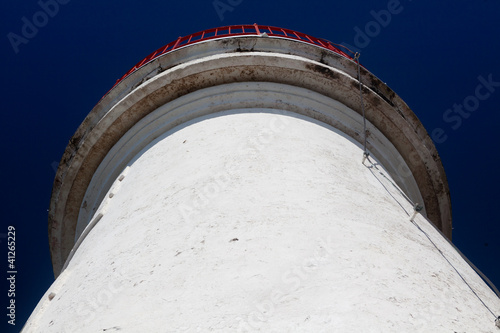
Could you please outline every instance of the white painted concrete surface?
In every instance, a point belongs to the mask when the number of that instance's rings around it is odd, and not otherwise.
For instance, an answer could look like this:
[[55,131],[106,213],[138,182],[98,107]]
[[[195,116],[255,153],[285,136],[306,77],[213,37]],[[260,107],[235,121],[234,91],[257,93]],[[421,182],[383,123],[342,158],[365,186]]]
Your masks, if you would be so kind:
[[[99,102],[85,119],[70,141],[61,160],[54,183],[49,214],[49,239],[55,276],[59,275],[79,235],[94,213],[95,206],[103,197],[102,186],[107,191],[118,174],[122,162],[110,164],[114,171],[107,174],[98,173],[117,151],[117,142],[130,135],[133,127],[161,108],[170,108],[174,103],[180,106],[166,113],[163,120],[165,131],[201,116],[223,111],[246,108],[269,108],[289,111],[307,116],[338,129],[358,142],[364,142],[359,120],[361,111],[356,63],[328,50],[298,41],[280,38],[266,38],[245,36],[205,41],[167,53],[137,70],[122,81]],[[446,177],[437,151],[420,121],[399,96],[367,70],[361,68],[366,116],[369,126],[368,148],[409,196],[422,196],[427,216],[451,240],[451,205]],[[98,197],[93,196],[95,181],[99,177],[105,181],[97,185]],[[394,149],[400,160],[392,160]],[[416,184],[407,184],[406,178],[412,179]],[[145,143],[140,137],[132,140]],[[384,148],[384,141],[388,143],[388,150]],[[88,203],[87,198],[97,199]],[[226,92],[225,87],[234,89]]]
[[37,306],[22,332],[454,332],[498,332],[491,312],[500,313],[500,301],[434,226],[420,215],[411,223],[412,202],[424,203],[424,212],[449,239],[451,235],[451,210],[448,185],[437,151],[419,120],[399,96],[367,70],[361,68],[371,160],[361,165],[363,132],[356,63],[314,45],[280,38],[243,37],[206,41],[173,51],[143,66],[110,91],[89,114],[70,141],[56,174],[49,215],[49,234],[54,273],[58,277]]
[[[75,236],[75,241],[79,239],[99,205],[118,176],[135,155],[159,136],[172,129],[176,124],[205,115],[226,110],[247,108],[250,113],[257,108],[265,108],[273,110],[285,107],[292,112],[318,118],[324,123],[332,124],[345,133],[360,136],[363,131],[363,117],[353,110],[333,99],[306,89],[293,86],[267,82],[246,82],[220,85],[199,90],[177,99],[160,107],[137,123],[116,143],[103,160],[95,172],[87,190],[79,213]],[[369,141],[370,153],[380,161],[395,181],[410,198],[414,202],[424,203],[419,188],[410,170],[398,151],[390,141],[368,120],[366,129],[370,132]]]
[[338,130],[311,118],[287,111],[263,109],[224,111],[200,117],[167,131],[142,150],[130,161],[125,177],[115,183],[94,215],[103,216],[88,234],[65,269],[38,305],[23,332],[309,332],[498,332],[493,317],[455,271],[453,265],[492,311],[500,311],[500,301],[429,222],[417,215],[416,222],[439,248],[440,252],[408,218],[412,208],[381,164],[361,164],[362,150],[359,144]]

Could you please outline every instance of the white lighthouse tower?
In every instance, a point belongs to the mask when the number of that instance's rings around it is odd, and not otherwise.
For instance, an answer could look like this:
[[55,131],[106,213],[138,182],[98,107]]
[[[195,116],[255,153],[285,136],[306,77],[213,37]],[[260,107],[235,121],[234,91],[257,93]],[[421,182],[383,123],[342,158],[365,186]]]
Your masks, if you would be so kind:
[[129,71],[96,105],[71,139],[60,164],[54,184],[49,215],[49,236],[55,279],[22,330],[26,332],[416,332],[500,332],[494,321],[500,313],[500,299],[451,244],[451,207],[447,181],[438,153],[422,124],[399,96],[357,62],[330,42],[290,30],[258,25],[245,25],[212,29],[183,37],[154,52]]

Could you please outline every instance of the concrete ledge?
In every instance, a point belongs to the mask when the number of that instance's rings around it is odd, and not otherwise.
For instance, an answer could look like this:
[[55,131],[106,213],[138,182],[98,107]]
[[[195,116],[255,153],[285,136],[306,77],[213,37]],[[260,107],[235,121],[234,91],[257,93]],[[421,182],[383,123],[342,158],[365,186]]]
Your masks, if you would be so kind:
[[[246,82],[220,85],[198,90],[166,104],[147,115],[132,127],[110,150],[96,171],[88,188],[80,210],[75,238],[79,237],[95,214],[109,189],[114,187],[121,170],[127,168],[136,155],[157,138],[168,133],[172,133],[192,124],[207,115],[220,114],[221,111],[261,112],[282,112],[286,110],[298,115],[303,115],[320,121],[324,124],[330,124],[350,137],[359,137],[363,131],[363,119],[359,114],[335,100],[303,88],[267,82]],[[406,164],[400,154],[387,138],[374,126],[369,121],[367,127],[370,132],[370,149],[372,156],[377,156],[379,164],[383,165],[402,190],[415,202],[423,202],[417,183],[409,172]],[[362,150],[362,145],[357,141],[350,139],[356,143]],[[360,155],[351,158],[361,161]]]
[[[162,106],[181,97],[202,89],[238,82],[270,82],[303,88],[337,101],[357,113],[361,113],[355,63],[335,53],[302,42],[278,38],[246,37],[234,37],[195,44],[175,51],[153,61],[129,76],[104,97],[89,114],[70,141],[61,161],[54,184],[49,215],[49,233],[51,252],[55,275],[58,275],[75,242],[78,218],[85,194],[94,174],[113,146],[139,121]],[[448,186],[443,168],[435,147],[420,121],[400,98],[376,77],[362,68],[361,79],[365,86],[364,93],[367,120],[394,145],[413,175],[423,198],[428,217],[447,237],[451,239],[451,206]],[[363,137],[356,130],[351,135],[354,140],[361,142]],[[315,118],[331,125],[327,118],[318,114]],[[180,117],[171,126],[176,126],[188,120]],[[369,150],[377,150],[370,143]]]

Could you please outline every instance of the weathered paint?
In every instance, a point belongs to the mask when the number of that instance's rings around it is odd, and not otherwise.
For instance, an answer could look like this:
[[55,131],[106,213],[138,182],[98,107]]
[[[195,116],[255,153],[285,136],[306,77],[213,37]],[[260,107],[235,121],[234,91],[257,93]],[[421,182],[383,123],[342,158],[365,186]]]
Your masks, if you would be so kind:
[[[467,286],[462,276],[491,310],[500,310],[500,301],[434,226],[451,238],[451,208],[446,177],[434,145],[416,116],[392,90],[362,67],[370,159],[362,164],[363,120],[361,116],[356,63],[312,45],[281,38],[239,37],[203,42],[173,51],[152,61],[127,77],[104,97],[84,121],[69,144],[55,179],[49,221],[49,230],[54,271],[58,277],[31,316],[23,332],[160,331],[247,331],[362,332],[449,331],[494,332],[493,316]],[[426,217],[417,214],[414,225],[409,219],[413,202],[423,203]]]
[[[207,87],[236,82],[272,82],[305,88],[338,101],[361,114],[358,92],[356,88],[357,67],[355,63],[335,53],[329,53],[324,49],[300,42],[280,38],[238,37],[204,42],[179,49],[153,61],[130,75],[104,97],[84,121],[71,140],[61,161],[54,185],[49,214],[49,234],[54,271],[58,275],[74,243],[79,210],[91,179],[109,150],[138,121],[156,109],[182,96]],[[392,143],[400,153],[416,181],[423,198],[428,216],[444,233],[447,237],[451,238],[451,209],[448,186],[442,165],[434,145],[417,118],[404,102],[376,77],[362,67],[360,76],[367,87],[365,91],[366,116]],[[361,142],[363,138],[358,134],[352,138]],[[237,50],[250,50],[243,53]]]
[[[435,228],[419,214],[415,220],[438,246],[439,251],[409,219],[412,207],[379,161],[361,163],[362,151],[361,145],[341,131],[312,118],[276,108],[250,108],[221,111],[195,118],[162,133],[136,153],[131,143],[160,131],[167,115],[176,112],[175,107],[169,111],[158,109],[136,125],[115,154],[117,160],[126,159],[128,168],[120,171],[105,194],[94,215],[103,216],[83,240],[67,267],[48,291],[25,328],[25,332],[98,332],[103,330],[126,332],[205,332],[213,330],[232,332],[354,332],[494,332],[494,319],[442,255],[440,250],[490,307],[499,309],[500,301]],[[229,94],[240,89],[248,93],[240,83],[226,89]],[[264,84],[271,96],[279,88]],[[197,104],[187,103],[195,113]],[[288,92],[301,93],[298,87]],[[95,185],[107,186],[95,179]],[[201,91],[191,101],[200,99]]]

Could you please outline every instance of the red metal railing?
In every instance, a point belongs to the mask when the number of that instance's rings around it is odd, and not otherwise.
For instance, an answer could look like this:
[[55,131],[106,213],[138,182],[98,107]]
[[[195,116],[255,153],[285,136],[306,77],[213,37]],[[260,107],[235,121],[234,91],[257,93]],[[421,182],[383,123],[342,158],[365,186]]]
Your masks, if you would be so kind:
[[119,79],[115,83],[114,87],[126,77],[142,66],[162,55],[181,47],[207,40],[225,37],[249,35],[260,35],[265,33],[269,36],[281,37],[285,38],[298,40],[324,48],[337,53],[349,59],[354,58],[337,47],[338,45],[324,39],[318,38],[302,33],[288,29],[263,25],[252,24],[254,25],[237,25],[214,28],[194,33],[188,36],[180,37],[176,40],[160,48],[149,55],[138,63]]

